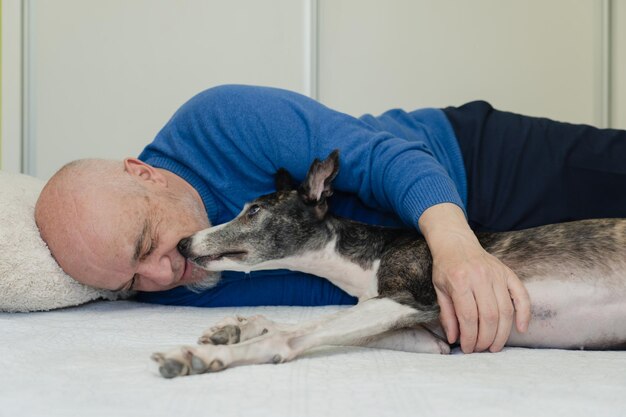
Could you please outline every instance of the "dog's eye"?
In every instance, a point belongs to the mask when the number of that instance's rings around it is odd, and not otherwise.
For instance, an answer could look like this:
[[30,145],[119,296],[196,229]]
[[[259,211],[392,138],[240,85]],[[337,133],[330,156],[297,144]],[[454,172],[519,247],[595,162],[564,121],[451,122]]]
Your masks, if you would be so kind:
[[248,218],[249,217],[252,217],[258,213],[260,209],[260,206],[255,204],[250,207],[247,213]]

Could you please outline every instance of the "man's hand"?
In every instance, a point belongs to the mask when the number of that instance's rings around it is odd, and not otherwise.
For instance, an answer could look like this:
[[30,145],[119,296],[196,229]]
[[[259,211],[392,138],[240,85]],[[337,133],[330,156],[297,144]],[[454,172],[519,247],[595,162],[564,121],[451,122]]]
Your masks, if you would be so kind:
[[501,350],[509,337],[514,318],[518,332],[526,332],[530,318],[530,302],[527,291],[517,276],[506,266],[482,248],[466,221],[462,210],[454,204],[444,203],[432,207],[426,210],[419,220],[420,228],[427,241],[433,257],[433,280],[441,312],[440,320],[450,343],[454,343],[460,336],[461,349],[466,353],[487,350],[494,352]]

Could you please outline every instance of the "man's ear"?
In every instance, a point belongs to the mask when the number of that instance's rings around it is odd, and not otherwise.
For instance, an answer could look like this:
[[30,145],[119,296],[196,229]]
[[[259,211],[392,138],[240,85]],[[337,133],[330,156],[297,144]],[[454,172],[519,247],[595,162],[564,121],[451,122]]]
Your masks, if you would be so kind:
[[127,158],[123,161],[124,165],[125,171],[141,180],[147,181],[156,184],[164,186],[168,185],[167,184],[167,180],[165,176],[159,171],[150,165],[136,158]]
[[292,177],[288,171],[283,168],[279,168],[275,175],[275,184],[277,192],[285,191],[289,191],[293,189],[293,181]]
[[338,150],[334,150],[324,161],[319,161],[319,159],[315,159],[309,170],[306,178],[299,188],[299,193],[306,204],[320,204],[325,203],[325,200],[332,195],[332,191],[331,184],[338,173],[339,167],[339,154]]

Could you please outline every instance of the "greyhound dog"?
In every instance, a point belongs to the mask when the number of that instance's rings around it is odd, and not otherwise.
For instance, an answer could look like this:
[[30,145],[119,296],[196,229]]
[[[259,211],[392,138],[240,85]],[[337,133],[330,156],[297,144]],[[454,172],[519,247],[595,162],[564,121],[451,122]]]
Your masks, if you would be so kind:
[[[431,278],[432,260],[427,244],[417,231],[373,226],[337,217],[329,213],[327,199],[332,193],[331,184],[339,169],[338,151],[334,151],[326,160],[313,162],[303,183],[294,190],[290,174],[281,168],[276,175],[276,192],[259,198],[245,205],[241,213],[230,222],[203,230],[179,242],[179,251],[194,263],[210,271],[247,271],[274,269],[287,269],[311,273],[325,278],[359,300],[357,305],[320,319],[302,324],[278,324],[262,316],[227,318],[205,332],[199,339],[200,345],[178,348],[166,353],[155,353],[152,357],[159,365],[160,374],[167,378],[216,371],[243,364],[276,363],[290,361],[311,348],[332,345],[367,346],[425,353],[449,354],[450,350],[438,321],[439,308]],[[506,346],[576,349],[618,349],[626,346],[626,219],[595,219],[548,225],[520,231],[477,234],[481,245],[512,269],[523,282],[530,296],[532,319],[527,332],[521,334],[513,329]]]

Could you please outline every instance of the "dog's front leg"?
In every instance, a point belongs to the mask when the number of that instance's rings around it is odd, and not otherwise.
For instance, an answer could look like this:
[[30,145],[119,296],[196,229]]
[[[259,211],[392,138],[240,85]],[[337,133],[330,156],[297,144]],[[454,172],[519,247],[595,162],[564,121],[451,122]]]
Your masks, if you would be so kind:
[[[206,330],[198,340],[198,344],[212,344],[216,345],[240,343],[270,333],[292,330],[297,328],[298,324],[281,323],[275,322],[261,315],[246,317],[239,316],[228,317]],[[389,331],[373,337],[367,341],[356,341],[353,345],[373,348],[394,350],[418,353],[449,354],[450,350],[449,344],[421,326],[414,328],[406,328]]]
[[395,329],[413,326],[433,320],[433,312],[424,312],[396,302],[388,298],[374,298],[361,303],[354,307],[334,314],[326,318],[296,326],[290,330],[269,333],[242,343],[230,345],[210,345],[182,347],[166,354],[156,353],[152,358],[159,363],[161,375],[169,378],[180,375],[193,374],[222,370],[228,367],[247,364],[274,363],[289,361],[311,348],[327,345],[351,345],[368,343],[377,335]]
[[273,333],[277,331],[286,331],[295,328],[297,325],[292,324],[278,323],[271,320],[262,315],[257,315],[248,317],[238,316],[223,318],[220,322],[203,332],[202,336],[198,340],[198,344],[212,344],[216,345],[241,343],[268,333]]

